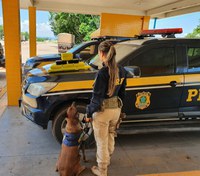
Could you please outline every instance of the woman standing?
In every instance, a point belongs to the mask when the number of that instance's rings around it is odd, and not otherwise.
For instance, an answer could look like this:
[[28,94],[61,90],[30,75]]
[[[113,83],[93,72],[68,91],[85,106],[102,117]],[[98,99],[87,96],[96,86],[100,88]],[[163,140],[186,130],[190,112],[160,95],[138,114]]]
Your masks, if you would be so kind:
[[99,70],[96,77],[93,89],[93,95],[90,103],[87,107],[87,116],[86,121],[92,120],[94,132],[94,136],[96,141],[97,149],[97,154],[96,154],[98,166],[93,166],[91,169],[94,174],[100,176],[107,176],[107,168],[110,163],[110,158],[114,150],[115,141],[114,139],[116,130],[116,126],[121,112],[121,107],[122,107],[125,94],[126,80],[126,72],[124,68],[117,66],[115,58],[116,54],[116,50],[112,43],[105,41],[100,44],[98,48],[98,53],[103,65],[102,69]]

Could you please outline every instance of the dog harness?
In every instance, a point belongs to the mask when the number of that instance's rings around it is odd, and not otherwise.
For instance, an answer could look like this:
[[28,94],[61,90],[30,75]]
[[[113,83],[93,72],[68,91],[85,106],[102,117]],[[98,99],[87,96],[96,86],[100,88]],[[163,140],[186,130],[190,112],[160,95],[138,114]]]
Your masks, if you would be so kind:
[[69,133],[65,132],[63,136],[63,139],[62,143],[67,146],[78,146],[79,144],[79,140],[81,133],[75,133],[77,134],[71,133]]

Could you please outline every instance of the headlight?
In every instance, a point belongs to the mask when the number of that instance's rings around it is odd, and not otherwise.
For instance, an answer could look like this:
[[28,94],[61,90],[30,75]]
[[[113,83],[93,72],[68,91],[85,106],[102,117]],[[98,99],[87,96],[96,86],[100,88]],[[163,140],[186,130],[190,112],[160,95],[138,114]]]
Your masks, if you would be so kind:
[[43,83],[34,83],[30,84],[29,88],[28,86],[27,92],[34,96],[38,97],[39,96],[47,92],[53,88],[57,85],[57,83],[51,82],[47,82]]

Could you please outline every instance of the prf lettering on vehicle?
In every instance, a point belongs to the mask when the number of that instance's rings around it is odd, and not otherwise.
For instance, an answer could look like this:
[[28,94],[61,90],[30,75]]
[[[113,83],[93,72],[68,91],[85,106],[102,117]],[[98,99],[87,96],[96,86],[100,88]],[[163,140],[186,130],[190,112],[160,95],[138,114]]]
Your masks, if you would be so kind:
[[188,92],[188,96],[186,102],[190,102],[193,101],[194,98],[197,98],[197,101],[200,101],[200,90],[196,89],[189,89]]

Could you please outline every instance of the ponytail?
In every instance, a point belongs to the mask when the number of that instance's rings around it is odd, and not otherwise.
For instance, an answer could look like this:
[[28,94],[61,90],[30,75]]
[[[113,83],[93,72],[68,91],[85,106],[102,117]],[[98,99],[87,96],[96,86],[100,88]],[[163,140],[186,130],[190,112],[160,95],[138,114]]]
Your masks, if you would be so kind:
[[98,49],[105,54],[106,54],[106,59],[104,63],[108,68],[109,77],[108,90],[107,94],[110,98],[112,96],[115,90],[116,82],[117,78],[118,80],[119,74],[119,70],[117,66],[116,59],[115,61],[116,52],[115,48],[112,43],[108,42],[109,41],[105,41],[100,44]]

